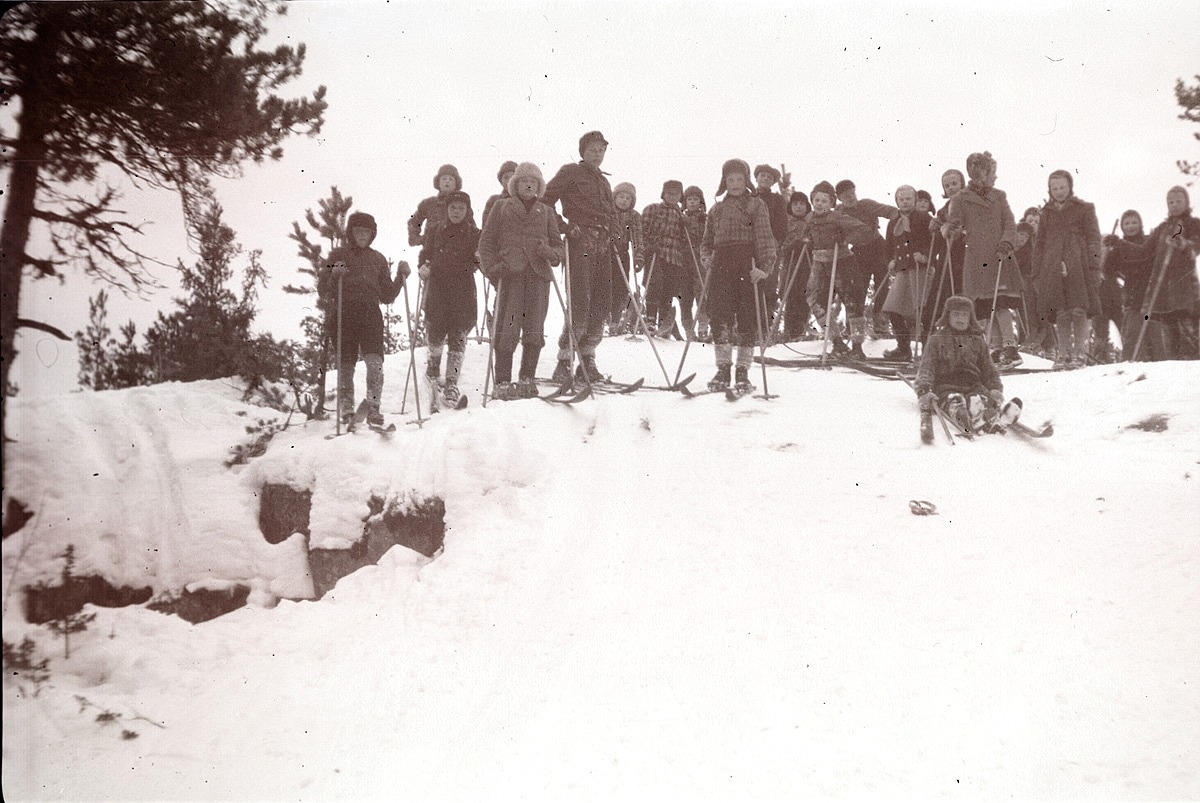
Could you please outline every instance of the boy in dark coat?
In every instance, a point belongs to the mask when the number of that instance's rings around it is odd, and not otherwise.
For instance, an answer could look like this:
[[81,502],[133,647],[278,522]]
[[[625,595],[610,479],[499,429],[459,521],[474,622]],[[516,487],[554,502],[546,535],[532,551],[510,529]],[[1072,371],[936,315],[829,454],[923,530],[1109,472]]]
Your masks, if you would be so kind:
[[[350,243],[333,249],[318,276],[318,296],[323,306],[332,312],[340,336],[341,350],[338,372],[338,414],[348,429],[354,426],[354,368],[360,353],[367,367],[366,387],[367,421],[374,426],[382,426],[384,422],[380,409],[383,379],[384,328],[380,305],[393,302],[411,271],[406,261],[399,262],[395,279],[390,278],[387,261],[381,253],[369,247],[377,235],[377,225],[372,215],[356,211],[346,220]],[[340,307],[341,319],[336,318]]]
[[890,220],[898,214],[896,207],[867,198],[858,199],[854,182],[848,179],[837,182],[835,189],[839,203],[835,210],[859,221],[868,227],[874,236],[860,247],[856,247],[853,261],[847,265],[847,279],[852,280],[845,290],[854,295],[855,299],[843,298],[848,308],[852,302],[863,310],[860,316],[848,320],[854,345],[850,351],[856,359],[866,359],[860,347],[867,328],[866,304],[872,280],[875,284],[875,292],[872,301],[872,330],[881,335],[887,328],[882,315],[875,316],[874,312],[882,313],[888,290],[886,286],[888,256],[886,243],[879,232],[879,220]]
[[[937,329],[930,339],[915,381],[922,419],[922,437],[927,441],[933,439],[930,418],[936,404],[942,407],[956,422],[963,431],[971,433],[981,429],[988,431],[997,423],[1004,400],[1001,377],[991,359],[984,334],[974,315],[974,301],[964,296],[953,296],[947,301]],[[1015,420],[1015,415],[1006,420]]]
[[1193,360],[1200,358],[1200,338],[1197,333],[1200,316],[1200,281],[1197,276],[1196,261],[1200,248],[1200,220],[1193,215],[1187,190],[1178,185],[1167,192],[1168,217],[1151,232],[1147,241],[1141,245],[1119,240],[1111,235],[1106,238],[1106,244],[1133,258],[1141,257],[1147,261],[1150,271],[1141,308],[1143,316],[1148,315],[1151,321],[1160,325],[1166,359]]
[[758,285],[768,274],[765,266],[775,265],[776,245],[766,204],[750,192],[750,167],[741,159],[730,159],[724,163],[717,195],[728,194],[708,215],[701,251],[702,264],[710,271],[708,306],[711,317],[717,372],[709,384],[711,390],[723,390],[730,386],[734,336],[738,340],[736,387],[744,392],[750,388],[748,373],[758,328],[757,308],[754,294],[759,292]]
[[[808,235],[812,268],[806,295],[813,314],[825,327],[836,327],[837,316],[833,309],[827,309],[834,256],[837,250],[837,275],[834,281],[836,291],[845,307],[853,338],[853,348],[829,331],[834,354],[847,354],[858,359],[866,359],[861,347],[865,333],[864,297],[855,254],[874,247],[874,241],[884,242],[877,232],[855,218],[832,209],[836,196],[834,186],[823,180],[815,186],[810,195],[813,211],[808,218]],[[847,245],[853,247],[853,252],[845,250]]]
[[573,332],[569,332],[565,326],[558,342],[558,361],[553,376],[554,381],[564,383],[571,378],[572,344],[578,349],[580,360],[576,378],[585,382],[597,381],[603,377],[596,363],[596,350],[603,337],[605,324],[611,311],[613,242],[623,234],[616,220],[616,211],[611,186],[600,166],[604,160],[608,143],[599,130],[584,133],[579,142],[580,162],[564,165],[546,185],[543,201],[551,209],[561,201],[562,215],[566,218],[567,258],[570,279],[569,294]]
[[[421,278],[427,282],[424,300],[424,309],[429,350],[426,374],[434,392],[440,391],[446,403],[453,407],[461,396],[458,383],[465,352],[467,334],[474,325],[477,313],[475,278],[479,231],[470,218],[471,205],[468,194],[458,189],[448,194],[446,201],[447,222],[426,235],[419,257],[419,271]],[[444,343],[448,346],[445,384],[440,383],[440,368]]]
[[788,200],[788,233],[781,246],[781,293],[786,294],[784,301],[784,342],[800,341],[807,333],[810,310],[806,295],[806,291],[811,273],[812,256],[805,251],[805,245],[808,235],[808,216],[812,210],[808,196],[800,190],[794,190]]
[[437,195],[423,199],[407,223],[409,245],[414,247],[422,244],[424,236],[428,235],[430,231],[446,223],[446,201],[451,192],[462,189],[462,180],[456,167],[450,163],[440,167],[432,182],[437,191]]
[[[545,342],[544,329],[553,266],[562,264],[564,253],[556,216],[551,208],[539,200],[546,187],[540,168],[531,163],[520,163],[509,181],[509,197],[497,202],[480,237],[479,251],[483,273],[498,288],[493,339],[495,355],[495,389],[492,397],[504,400],[537,396],[535,381],[538,359]],[[517,384],[511,382],[514,353],[519,342],[523,347]]]
[[[612,262],[613,278],[609,324],[609,334],[616,334],[619,321],[624,317],[627,322],[632,320],[636,331],[636,312],[631,308],[625,313],[629,303],[629,278],[631,270],[640,271],[644,268],[643,256],[644,246],[642,215],[636,210],[636,187],[628,182],[620,182],[613,190],[613,201],[616,209],[615,216],[619,235],[614,241],[618,258]],[[648,300],[645,309],[648,322],[653,322]]]
[[684,236],[688,249],[685,257],[689,270],[689,276],[695,274],[695,279],[690,296],[683,299],[681,303],[690,308],[695,304],[696,339],[705,342],[711,342],[710,320],[707,310],[707,303],[700,304],[704,289],[705,275],[700,263],[699,249],[702,242],[707,219],[706,203],[703,192],[698,186],[687,186],[683,194]]

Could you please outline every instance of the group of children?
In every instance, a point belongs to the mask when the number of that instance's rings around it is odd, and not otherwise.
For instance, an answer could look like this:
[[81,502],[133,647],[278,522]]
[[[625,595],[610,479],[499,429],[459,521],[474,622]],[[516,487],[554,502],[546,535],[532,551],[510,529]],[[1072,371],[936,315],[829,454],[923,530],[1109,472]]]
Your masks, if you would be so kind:
[[[1120,325],[1125,359],[1196,359],[1200,292],[1195,269],[1200,233],[1186,190],[1176,186],[1167,194],[1168,218],[1147,237],[1137,211],[1122,215],[1120,235],[1101,236],[1094,206],[1076,197],[1071,173],[1057,170],[1048,176],[1046,204],[1028,209],[1018,224],[1004,192],[996,187],[997,163],[987,151],[969,155],[964,172],[950,169],[941,176],[945,204],[935,212],[931,195],[905,184],[894,192],[894,205],[859,197],[853,181],[818,182],[808,194],[790,188],[790,177],[773,167],[731,158],[723,164],[714,207],[708,210],[702,190],[673,179],[664,182],[658,201],[636,212],[637,190],[628,182],[611,187],[602,165],[609,143],[595,130],[579,139],[580,161],[564,165],[548,183],[534,163],[504,162],[497,176],[503,190],[487,200],[480,229],[455,166],[445,164],[433,178],[437,194],[422,201],[408,221],[409,244],[422,247],[418,259],[429,348],[426,375],[448,403],[456,402],[467,334],[476,324],[476,269],[497,289],[491,335],[496,399],[534,396],[551,286],[565,309],[553,379],[557,383],[605,381],[595,356],[604,335],[633,331],[711,341],[717,368],[709,389],[748,388],[752,348],[782,327],[783,340],[797,340],[823,330],[834,352],[861,360],[871,306],[876,331],[889,327],[897,343],[884,357],[907,361],[938,326],[947,339],[930,338],[918,378],[919,395],[960,394],[994,411],[1000,387],[996,369],[1020,365],[1019,343],[1055,356],[1055,368],[1078,368],[1089,359],[1089,339],[1108,344],[1108,321]],[[368,367],[368,418],[378,423],[382,373],[382,326],[377,305],[393,301],[410,269],[401,261],[396,279],[389,279],[386,260],[369,246],[377,230],[371,217],[357,212],[348,221],[349,244],[333,251],[318,286],[330,310],[339,285],[345,284],[343,352],[339,370],[340,415],[353,408],[353,365],[360,351]],[[959,342],[964,337],[977,340],[987,364]],[[515,383],[512,365],[518,343],[523,349]],[[553,269],[562,265],[565,285],[560,289]],[[441,356],[447,350],[445,379],[441,379]]]

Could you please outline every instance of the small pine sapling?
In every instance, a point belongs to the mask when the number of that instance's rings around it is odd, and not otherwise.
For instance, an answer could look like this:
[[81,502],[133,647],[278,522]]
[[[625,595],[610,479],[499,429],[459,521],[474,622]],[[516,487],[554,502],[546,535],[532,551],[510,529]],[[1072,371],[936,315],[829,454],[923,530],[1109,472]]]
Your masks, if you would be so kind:
[[2,641],[3,653],[3,669],[6,680],[11,678],[22,691],[26,691],[25,682],[32,685],[31,696],[37,697],[50,676],[48,658],[43,658],[39,661],[35,661],[36,643],[27,635],[18,646],[6,641]]
[[[59,617],[48,622],[48,626],[52,633],[61,636],[64,640],[64,658],[69,660],[69,636],[73,633],[84,632],[97,615],[93,613],[84,614],[80,610],[70,613],[66,613]],[[74,555],[74,544],[66,546],[65,552],[60,555],[64,560],[64,566],[61,573],[62,587],[69,588],[73,583],[74,576],[73,571],[75,562]]]

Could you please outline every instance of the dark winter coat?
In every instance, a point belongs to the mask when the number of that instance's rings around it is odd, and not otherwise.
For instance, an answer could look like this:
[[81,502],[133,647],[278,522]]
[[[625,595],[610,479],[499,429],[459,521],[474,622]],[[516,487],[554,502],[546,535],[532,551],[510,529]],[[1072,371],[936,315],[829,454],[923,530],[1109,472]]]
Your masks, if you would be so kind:
[[562,214],[572,225],[606,228],[613,236],[619,236],[612,190],[606,175],[599,169],[581,161],[563,166],[547,184],[545,193],[541,200],[550,208],[561,202]]
[[1101,314],[1098,290],[1101,265],[1101,235],[1094,206],[1071,195],[1060,208],[1053,200],[1043,208],[1034,254],[1034,269],[1039,313],[1046,315],[1078,308],[1086,310],[1089,316]]
[[854,218],[868,226],[875,234],[879,234],[879,220],[891,220],[900,213],[897,207],[866,198],[857,200],[851,207],[840,203],[835,210]]
[[497,202],[510,197],[506,188],[502,193],[490,196],[485,203],[482,213],[480,227],[485,226],[489,215]]
[[[896,314],[908,318],[915,318],[924,306],[929,286],[928,275],[932,269],[928,262],[932,234],[929,227],[931,216],[924,212],[913,211],[906,214],[900,213],[889,222],[886,235],[887,251],[893,277],[891,286],[881,311]],[[899,231],[903,221],[907,221],[907,231]],[[922,257],[919,263],[916,258],[918,254]]]
[[[1200,282],[1197,278],[1196,256],[1200,249],[1200,219],[1187,214],[1169,217],[1151,232],[1146,242],[1140,246],[1128,241],[1119,242],[1114,250],[1128,260],[1143,259],[1148,273],[1142,310],[1148,304],[1158,277],[1163,271],[1164,257],[1167,264],[1159,292],[1154,301],[1152,313],[1157,316],[1180,311],[1193,315],[1200,314]],[[1183,249],[1170,249],[1167,244],[1167,238],[1180,238],[1188,243]],[[1137,304],[1138,299],[1130,295],[1129,300],[1130,305]]]
[[551,266],[560,264],[565,257],[565,251],[560,235],[556,216],[551,208],[539,199],[528,209],[519,197],[509,197],[498,202],[490,214],[479,240],[479,249],[482,271],[496,285],[505,275],[516,275],[526,271],[532,272],[548,283],[553,276]]
[[686,258],[694,261],[694,264],[689,263],[694,270],[700,270],[700,250],[707,221],[707,212],[703,210],[691,212],[685,210],[683,214],[685,227],[684,238],[684,244],[690,247],[690,253],[685,252]]
[[[423,199],[407,222],[409,245],[414,247],[423,244],[423,237],[428,235],[430,231],[447,223],[446,202],[447,193],[440,194]],[[422,236],[422,228],[423,224],[426,230]]]
[[429,331],[452,333],[466,331],[475,325],[477,313],[474,273],[477,269],[476,256],[480,233],[468,218],[457,224],[449,223],[428,232],[419,255],[419,264],[429,264],[430,272],[425,291],[424,310]]
[[781,194],[773,192],[769,188],[765,189],[755,188],[754,195],[764,201],[767,207],[772,233],[777,243],[781,244],[788,234],[788,221],[787,202]]
[[1000,271],[999,295],[1017,297],[1023,295],[1024,285],[1018,266],[1013,259],[1004,259],[1002,268],[997,267],[1001,262],[997,255],[1002,241],[1015,248],[1016,236],[1016,223],[1005,193],[993,187],[983,193],[971,188],[960,190],[950,199],[947,220],[953,230],[964,230],[962,237],[965,241],[962,269],[963,286],[958,293],[974,300],[986,299],[990,303],[997,290],[997,271]]
[[929,340],[915,382],[918,396],[931,391],[941,396],[947,393],[975,394],[993,390],[1003,390],[999,373],[991,359],[988,346],[977,323],[973,322],[965,332],[959,333],[943,322]]
[[377,307],[381,304],[389,304],[394,301],[403,285],[403,281],[393,284],[385,257],[379,252],[369,247],[343,246],[332,250],[318,275],[318,298],[327,309],[336,309],[338,280],[333,274],[333,265],[340,261],[346,264],[348,271],[342,279],[345,305],[368,305]]
[[632,244],[633,257],[636,264],[641,264],[643,260],[644,244],[642,215],[633,209],[625,210],[616,209],[615,218],[620,234],[615,239],[614,243],[618,252],[627,256],[630,252],[630,245]]

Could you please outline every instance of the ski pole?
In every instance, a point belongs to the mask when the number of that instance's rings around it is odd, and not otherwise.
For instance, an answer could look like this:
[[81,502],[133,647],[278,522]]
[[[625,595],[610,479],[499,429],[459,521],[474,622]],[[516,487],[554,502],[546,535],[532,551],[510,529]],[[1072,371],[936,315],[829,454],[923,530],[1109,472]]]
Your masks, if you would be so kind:
[[[711,278],[712,268],[710,267],[704,276],[701,277],[701,294],[699,302],[697,305],[697,311],[702,310],[706,301]],[[692,339],[686,339],[684,348],[674,381],[668,383],[673,387],[678,384]]]
[[829,344],[831,325],[831,318],[839,252],[839,243],[835,243],[829,283],[829,288],[825,319],[825,323],[820,364],[822,368],[826,367],[827,357],[827,348]]
[[919,282],[916,325],[914,335],[914,347],[917,351],[918,358],[922,349],[922,333],[925,327],[924,317],[927,305],[930,280],[932,278],[934,241],[931,235],[931,242],[925,266],[918,266],[922,272],[919,277]]
[[[752,282],[752,291],[755,297],[757,330],[763,386],[763,394],[761,398],[768,400],[775,397],[769,393],[767,382],[765,351],[764,324],[764,302],[757,282]],[[755,261],[752,257],[751,264],[752,271],[756,269]]]
[[342,390],[343,384],[342,380],[343,332],[342,320],[343,316],[343,285],[344,273],[338,276],[338,309],[337,332],[337,371],[338,381],[336,434],[340,436],[343,405]]
[[[416,378],[415,351],[415,332],[409,300],[409,296],[407,288],[407,281],[403,286],[403,291],[405,302],[406,317],[410,336],[410,373],[413,378],[413,387],[415,404],[417,415],[416,423],[419,427],[423,426],[424,420],[421,416],[419,394],[419,382]],[[423,280],[419,285],[418,301],[420,302],[424,285]]]
[[[412,360],[414,358],[410,357],[410,365],[409,369],[406,373],[406,379],[403,393],[400,413],[402,416],[405,412],[407,398],[407,394],[410,384],[410,380],[414,382],[418,381]],[[415,352],[416,344],[416,337],[414,333],[414,326],[406,305],[406,316],[407,326],[410,337],[410,351]],[[419,283],[417,305],[420,309],[423,301],[423,293],[424,287],[423,280],[419,279]],[[407,301],[407,288],[405,283],[404,289],[406,301]]]
[[1004,262],[1004,257],[998,261],[997,268],[997,275],[991,302],[991,311],[989,316],[989,320],[985,336],[985,341],[990,349],[991,342],[990,337],[996,314],[996,306],[998,298],[998,292],[1001,279]]
[[[568,284],[566,301],[564,302],[563,295],[559,288],[558,283],[551,271],[551,283],[566,317],[569,322],[571,318],[570,307],[570,289]],[[573,356],[577,349],[577,345],[575,335],[573,328],[568,328],[568,339]],[[590,390],[591,384],[591,378],[581,360],[580,361],[580,367],[584,375],[584,380]],[[569,247],[567,252],[569,255]]]
[[[628,296],[640,323],[643,331],[646,335],[657,361],[664,376],[664,380],[670,386],[671,382],[653,339],[648,330],[648,324],[642,308],[637,299],[631,286],[627,281],[626,288]],[[654,264],[654,257],[652,257],[652,262],[650,268],[652,272]]]
[[805,242],[802,249],[795,262],[789,274],[784,293],[780,300],[776,313],[776,317],[772,327],[772,333],[777,332],[779,327],[782,323],[787,307],[787,305],[794,282],[798,275],[800,265],[807,252],[809,243]]
[[[1150,296],[1147,303],[1143,307],[1143,322],[1130,361],[1138,361],[1141,347],[1149,325],[1155,304],[1165,277],[1171,249],[1166,245],[1166,239],[1164,236],[1164,255]],[[1177,224],[1177,233],[1170,236],[1178,236],[1182,234],[1182,227]]]
[[[501,293],[504,278],[500,278],[497,283],[495,303],[491,318],[492,324],[488,332],[489,345],[485,378],[485,383],[483,388],[482,405],[486,409],[490,384],[493,374],[494,345],[497,335],[496,331]],[[487,307],[485,302],[484,314],[485,318],[485,328],[487,328]],[[485,294],[490,282],[485,277]]]

